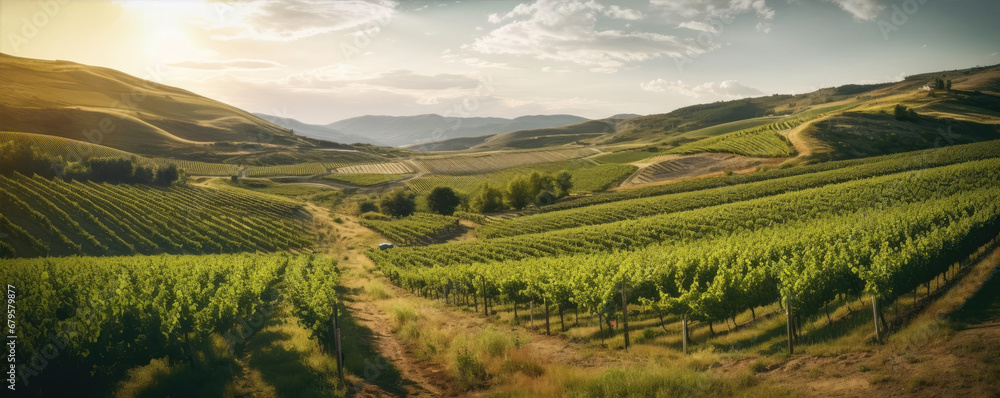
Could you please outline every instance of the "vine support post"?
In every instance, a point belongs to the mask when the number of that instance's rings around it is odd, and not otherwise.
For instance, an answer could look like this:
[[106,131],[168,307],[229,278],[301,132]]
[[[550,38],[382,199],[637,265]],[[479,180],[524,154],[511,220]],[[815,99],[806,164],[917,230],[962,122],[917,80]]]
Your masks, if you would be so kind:
[[534,300],[531,300],[529,307],[530,324],[531,328],[534,328],[534,310],[533,312],[534,304]]
[[873,317],[875,328],[875,335],[876,341],[881,341],[881,337],[879,321],[879,317],[877,299],[873,294],[871,300],[872,301]]
[[543,301],[545,309],[545,321],[546,335],[550,335],[550,320],[549,305],[547,301],[547,298],[543,298]]
[[333,325],[334,327],[334,335],[336,354],[337,370],[339,379],[344,381],[343,366],[344,360],[342,348],[341,335],[341,331],[339,319],[339,307],[336,303],[333,305],[334,309]]
[[623,280],[621,289],[622,311],[623,324],[624,338],[624,344],[626,353],[630,344],[629,336],[628,321],[628,309],[626,287],[627,281]]
[[791,304],[790,300],[785,304],[786,320],[786,328],[788,344],[788,349],[789,355],[793,354],[794,350],[793,337],[793,313]]
[[688,352],[688,321],[687,314],[682,314],[682,319],[681,323],[682,329],[682,351],[685,356]]

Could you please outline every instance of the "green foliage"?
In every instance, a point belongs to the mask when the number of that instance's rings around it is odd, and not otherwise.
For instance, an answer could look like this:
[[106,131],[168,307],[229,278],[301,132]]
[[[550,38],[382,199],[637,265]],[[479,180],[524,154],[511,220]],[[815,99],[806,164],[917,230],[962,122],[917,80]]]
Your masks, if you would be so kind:
[[6,142],[0,143],[0,174],[6,175],[10,175],[16,172],[27,175],[37,174],[44,177],[53,177],[62,174],[66,166],[66,162],[59,157],[53,156],[42,151],[35,145],[30,145],[23,141],[12,140]]
[[1000,151],[1000,141],[985,142],[952,146],[948,147],[858,159],[841,160],[808,165],[769,170],[746,174],[737,174],[730,176],[708,178],[615,191],[555,204],[541,209],[544,213],[625,200],[642,198],[730,186],[804,175],[879,163],[888,162],[879,173],[904,171],[925,167],[933,167],[980,159],[995,157]]
[[350,184],[362,186],[371,186],[397,180],[406,176],[402,174],[348,174],[334,173],[321,178],[328,180],[345,182]]
[[398,189],[380,197],[378,203],[379,211],[387,215],[394,217],[405,217],[413,214],[416,209],[416,195],[412,192],[402,189]]
[[249,251],[276,251],[310,246],[310,242],[303,233],[303,226],[298,217],[303,210],[300,204],[263,198],[259,195],[199,187],[175,186],[165,188],[76,181],[70,182],[37,176],[30,178],[15,173],[12,177],[0,177],[3,201],[12,210],[7,216],[11,238],[5,241],[14,249],[13,257],[84,254],[104,255],[171,253],[175,254],[218,253]]
[[[403,244],[416,244],[439,236],[457,227],[460,220],[456,217],[425,213],[417,213],[401,219],[384,219],[362,216],[360,224],[381,234],[394,243]],[[377,213],[365,213],[369,214],[379,214]]]
[[[334,308],[338,303],[335,293],[339,280],[339,276],[336,266],[336,260],[328,256],[322,255],[308,255],[298,257],[289,262],[285,278],[289,299],[292,305],[293,313],[298,319],[301,325],[311,331],[313,337],[318,339],[319,343],[330,348],[334,347],[334,331],[333,326]],[[341,306],[341,317],[346,309]]]
[[428,207],[434,212],[444,215],[452,215],[457,207],[461,202],[461,198],[456,194],[454,190],[448,187],[436,187],[427,195],[426,199]]
[[377,212],[379,209],[377,204],[373,200],[365,199],[358,202],[358,212],[361,214],[372,212]]
[[912,121],[919,120],[919,115],[914,111],[901,104],[896,104],[893,110],[893,115],[897,120],[904,121]]
[[1000,204],[995,199],[1000,193],[1000,160],[992,159],[851,182],[717,207],[639,220],[536,235],[402,249],[397,251],[368,253],[384,272],[399,285],[435,290],[450,286],[477,290],[504,300],[530,300],[577,304],[595,313],[614,305],[623,280],[628,282],[631,300],[651,306],[659,311],[705,321],[727,320],[748,309],[773,303],[783,298],[801,315],[815,314],[840,295],[857,295],[863,291],[889,301],[927,281],[1000,232]]
[[528,178],[518,177],[513,179],[508,183],[503,192],[503,202],[506,207],[520,210],[533,201],[535,195],[532,194],[532,186]]
[[30,397],[53,393],[52,386],[64,385],[79,389],[79,384],[65,384],[64,380],[95,379],[115,380],[130,369],[150,363],[151,359],[167,357],[173,362],[196,361],[197,350],[210,342],[213,336],[222,336],[229,350],[237,350],[274,309],[277,292],[275,288],[284,277],[286,266],[293,257],[285,254],[239,254],[232,255],[93,257],[78,257],[7,260],[0,269],[0,278],[18,288],[18,349],[24,354],[17,357],[19,369],[29,369],[29,365],[48,364],[43,371],[30,376],[17,387]]
[[470,211],[483,214],[502,210],[504,205],[503,200],[503,193],[497,188],[488,182],[482,184],[478,190],[471,196],[468,207]]

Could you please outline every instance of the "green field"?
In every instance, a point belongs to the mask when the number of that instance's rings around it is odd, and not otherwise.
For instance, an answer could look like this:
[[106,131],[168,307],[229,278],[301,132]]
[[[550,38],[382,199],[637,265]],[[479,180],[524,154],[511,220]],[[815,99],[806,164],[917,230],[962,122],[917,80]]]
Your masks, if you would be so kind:
[[345,174],[335,173],[321,177],[324,179],[335,181],[345,182],[350,184],[362,186],[371,186],[397,180],[407,176],[404,174]]

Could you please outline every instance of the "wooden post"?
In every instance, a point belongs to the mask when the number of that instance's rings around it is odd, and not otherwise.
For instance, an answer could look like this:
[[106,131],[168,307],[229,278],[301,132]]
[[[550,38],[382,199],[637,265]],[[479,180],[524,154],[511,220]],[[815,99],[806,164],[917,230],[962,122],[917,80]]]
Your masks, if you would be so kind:
[[628,314],[627,298],[626,287],[626,282],[623,280],[621,289],[622,305],[623,328],[624,334],[624,341],[625,351],[627,352],[630,344],[627,314]]
[[872,298],[873,318],[875,326],[875,333],[876,341],[881,341],[880,335],[879,324],[879,318],[877,300],[873,294]]
[[550,335],[550,322],[549,305],[547,301],[547,298],[543,298],[543,301],[545,309],[545,319],[546,335]]
[[682,351],[685,356],[688,351],[688,329],[687,314],[682,314]]
[[788,343],[788,349],[789,355],[793,354],[793,334],[792,315],[791,302],[785,304],[786,314],[786,328]]
[[488,317],[489,315],[487,298],[486,285],[485,279],[482,275],[481,277],[481,281],[483,288],[483,299],[484,315]]
[[339,380],[344,380],[343,367],[344,358],[343,355],[341,337],[341,331],[339,321],[339,306],[334,303],[334,333],[336,353],[337,368]]

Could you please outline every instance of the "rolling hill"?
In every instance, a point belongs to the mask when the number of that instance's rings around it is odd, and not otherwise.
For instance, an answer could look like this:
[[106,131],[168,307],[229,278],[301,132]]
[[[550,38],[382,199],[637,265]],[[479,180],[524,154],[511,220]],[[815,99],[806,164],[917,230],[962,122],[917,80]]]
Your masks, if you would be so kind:
[[346,148],[350,147],[293,135],[290,131],[230,105],[198,95],[189,91],[143,79],[112,69],[70,62],[33,59],[0,54],[0,78],[5,92],[0,99],[0,130],[44,134],[99,144],[142,155],[179,157],[199,160],[220,159],[246,154],[250,149],[263,151],[296,148]]
[[368,115],[342,120],[324,126],[351,135],[368,137],[366,142],[383,144],[393,146],[404,146],[450,139],[490,135],[519,130],[561,126],[588,120],[581,117],[569,115],[535,115],[523,116],[512,119],[489,117],[447,117],[435,114],[426,114],[413,116],[378,116]]

